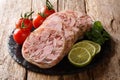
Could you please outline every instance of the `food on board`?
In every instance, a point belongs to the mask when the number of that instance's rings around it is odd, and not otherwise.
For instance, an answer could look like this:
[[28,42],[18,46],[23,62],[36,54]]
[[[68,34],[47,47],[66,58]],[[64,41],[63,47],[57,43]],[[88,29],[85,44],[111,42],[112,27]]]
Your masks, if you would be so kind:
[[41,8],[40,13],[37,14],[33,19],[33,24],[34,28],[38,28],[43,22],[47,17],[56,12],[55,11],[53,8],[53,5],[51,4],[49,0],[46,0],[46,5]]
[[83,13],[79,12],[69,11],[60,11],[62,12],[57,12],[51,15],[47,18],[46,19],[41,26],[36,29],[32,32],[31,33],[27,38],[23,44],[22,49],[22,54],[25,59],[29,62],[34,64],[41,68],[50,68],[54,66],[60,62],[63,58],[65,56],[66,56],[71,49],[73,45],[78,39],[83,37],[85,33],[85,32],[90,30],[92,26],[92,22],[91,18],[87,15]]
[[30,16],[35,12],[31,11],[33,12],[28,12],[24,14],[24,15],[23,17],[21,13],[21,18],[17,21],[15,25],[15,29],[13,35],[13,37],[14,41],[20,45],[22,45],[24,41],[30,33],[32,28],[33,27],[32,22],[30,18]]

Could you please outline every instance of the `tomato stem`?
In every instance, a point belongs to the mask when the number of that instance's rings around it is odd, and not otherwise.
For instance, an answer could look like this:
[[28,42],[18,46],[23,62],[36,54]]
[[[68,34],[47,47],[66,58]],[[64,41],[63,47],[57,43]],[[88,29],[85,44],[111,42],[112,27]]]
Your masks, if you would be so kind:
[[29,12],[26,12],[23,17],[22,12],[21,14],[21,18],[29,19],[28,18],[35,12],[33,11]]
[[51,4],[49,0],[46,0],[46,5],[49,10],[52,10],[53,9],[53,5]]
[[23,21],[22,22],[21,28],[26,28],[26,27]]
[[31,16],[34,12],[35,11],[31,11],[27,16],[27,17]]
[[43,16],[41,17],[46,18],[48,16],[46,14],[42,13],[38,13],[38,15]]

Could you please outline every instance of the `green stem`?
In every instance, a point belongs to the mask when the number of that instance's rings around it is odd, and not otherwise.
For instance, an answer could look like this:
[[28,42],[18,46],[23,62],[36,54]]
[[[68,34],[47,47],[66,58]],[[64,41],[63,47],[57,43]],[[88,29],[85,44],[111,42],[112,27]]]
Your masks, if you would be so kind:
[[47,17],[48,16],[43,13],[37,13],[44,18],[45,18]]
[[49,10],[52,10],[53,9],[53,5],[51,4],[49,0],[46,0],[46,5]]
[[30,17],[34,12],[35,11],[30,12],[26,12],[23,17],[22,12],[21,14],[21,18],[25,18],[26,19]]
[[31,12],[27,15],[27,18],[29,18],[29,16],[30,16],[35,12],[33,11]]
[[21,27],[22,29],[25,28],[27,27],[25,26],[23,21],[24,21],[23,19]]

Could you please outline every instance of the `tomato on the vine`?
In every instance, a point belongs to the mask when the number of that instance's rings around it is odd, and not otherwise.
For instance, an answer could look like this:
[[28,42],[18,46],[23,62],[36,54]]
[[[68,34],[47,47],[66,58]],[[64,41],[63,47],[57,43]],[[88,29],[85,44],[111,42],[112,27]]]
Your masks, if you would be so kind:
[[18,28],[26,30],[31,30],[33,25],[32,24],[31,18],[30,20],[29,18],[34,12],[33,11],[29,13],[28,12],[24,14],[24,17],[21,13],[21,18],[16,22],[15,27]]
[[45,15],[47,17],[54,13],[55,13],[55,11],[52,7],[51,9],[49,5],[49,7],[47,6],[45,6],[41,8],[41,13]]
[[31,30],[33,26],[32,21],[30,19],[26,18],[21,18],[17,21],[16,26],[16,28],[18,28],[31,31]]
[[45,15],[47,17],[56,12],[55,11],[53,8],[53,5],[51,4],[49,0],[46,0],[46,6],[42,7],[41,9],[41,13]]
[[46,6],[42,7],[40,11],[41,12],[37,14],[33,19],[33,24],[34,28],[38,28],[43,22],[47,17],[56,12],[55,11],[53,8],[53,5],[48,1],[50,0],[46,0]]
[[46,18],[42,16],[38,13],[33,19],[33,24],[34,28],[38,28],[43,22],[45,19]]
[[25,30],[18,28],[17,30],[16,28],[13,34],[13,38],[15,42],[21,45],[22,43],[23,45],[23,43],[28,36],[29,36],[30,32],[29,30]]
[[30,14],[31,16],[33,12],[29,12],[31,13],[25,13],[23,18],[22,14],[21,17],[17,22],[15,25],[16,28],[15,29],[13,34],[13,38],[15,42],[21,45],[21,43],[22,45],[25,40],[29,35],[31,31],[33,25],[31,20],[29,18]]

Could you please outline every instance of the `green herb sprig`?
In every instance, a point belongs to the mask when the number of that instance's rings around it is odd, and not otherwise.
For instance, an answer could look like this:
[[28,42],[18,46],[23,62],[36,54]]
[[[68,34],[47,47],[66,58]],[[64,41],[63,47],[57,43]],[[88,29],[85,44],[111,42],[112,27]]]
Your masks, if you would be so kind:
[[106,41],[110,39],[110,35],[106,32],[102,25],[100,21],[95,21],[90,31],[86,32],[85,35],[86,38],[97,43],[101,45],[103,45],[105,42]]

